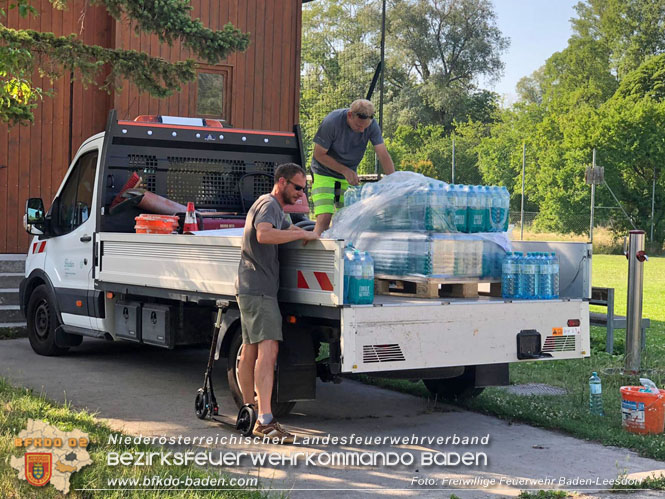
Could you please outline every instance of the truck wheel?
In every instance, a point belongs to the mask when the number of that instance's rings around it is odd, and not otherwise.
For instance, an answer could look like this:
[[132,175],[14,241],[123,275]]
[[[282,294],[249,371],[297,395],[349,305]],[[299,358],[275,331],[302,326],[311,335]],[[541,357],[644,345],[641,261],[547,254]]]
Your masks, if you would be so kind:
[[457,377],[442,379],[423,379],[423,382],[431,394],[447,400],[461,399],[474,397],[480,394],[485,388],[475,387],[475,366],[467,366],[463,374]]
[[[234,401],[239,409],[244,405],[242,394],[237,379],[238,365],[242,343],[242,337],[240,327],[238,327],[235,332],[229,348],[229,355],[227,361],[227,373],[229,388]],[[280,417],[289,414],[296,404],[295,402],[288,402],[278,403],[275,401],[276,397],[276,390],[274,386],[271,405],[273,417]]]
[[55,331],[60,325],[54,306],[51,301],[45,285],[40,285],[34,289],[30,297],[27,308],[27,321],[28,337],[32,348],[37,354],[47,356],[56,356],[61,355],[68,351],[68,348],[57,346],[55,342]]

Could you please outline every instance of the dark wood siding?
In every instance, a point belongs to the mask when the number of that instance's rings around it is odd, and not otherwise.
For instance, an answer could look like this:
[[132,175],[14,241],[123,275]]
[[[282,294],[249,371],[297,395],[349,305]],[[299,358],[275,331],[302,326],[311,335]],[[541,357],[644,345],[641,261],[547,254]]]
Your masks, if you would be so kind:
[[[230,74],[230,81],[224,84],[229,93],[224,98],[228,103],[227,122],[236,127],[291,131],[298,117],[298,81],[300,58],[301,3],[297,0],[254,0],[227,2],[220,2],[212,0],[193,0],[191,4],[193,8],[192,17],[204,19],[209,27],[219,29],[229,22],[241,29],[251,33],[251,43],[245,53],[233,53],[218,66]],[[140,114],[174,114],[184,116],[196,116],[196,82],[183,86],[182,91],[166,99],[155,99],[139,93],[133,85],[127,85],[123,91],[115,93],[114,104],[120,118],[131,119]],[[115,26],[115,42],[118,47],[137,50],[148,50],[171,61],[184,60],[192,55],[178,44],[170,47],[158,44],[156,37],[146,35],[136,36],[131,25],[119,23]],[[210,68],[205,64],[202,69]]]
[[[111,96],[92,87],[84,89],[78,81],[72,82],[68,75],[52,83],[47,79],[40,79],[36,73],[32,80],[45,91],[52,90],[53,97],[45,96],[34,112],[34,123],[30,126],[17,126],[10,128],[0,123],[0,253],[21,253],[26,251],[30,236],[23,231],[22,220],[26,198],[31,197],[42,197],[48,207],[66,171],[70,160],[70,148],[74,153],[85,138],[104,129],[107,113],[111,103]],[[40,11],[39,17],[20,18],[16,9],[7,10],[8,2],[0,2],[1,7],[8,12],[7,23],[9,27],[26,28],[66,35],[75,32],[87,43],[110,46],[111,40],[111,20],[103,9],[88,5],[85,9],[85,17],[81,17],[85,2],[78,0],[69,2],[67,11],[55,11],[47,0],[36,0],[31,3]]]
[[[67,75],[52,84],[35,76],[35,83],[45,89],[53,89],[54,97],[45,97],[35,111],[35,121],[33,126],[8,128],[0,124],[0,253],[21,253],[25,251],[30,237],[23,231],[22,220],[26,198],[42,197],[48,208],[66,171],[71,157],[86,138],[104,129],[109,109],[116,107],[120,119],[131,119],[140,114],[158,114],[188,116],[196,116],[196,82],[183,86],[182,91],[164,100],[152,98],[125,82],[123,91],[110,95],[91,87],[85,88]],[[232,54],[219,66],[200,65],[201,69],[225,74],[225,119],[235,127],[290,131],[298,119],[301,12],[301,0],[192,0],[192,18],[201,18],[208,27],[219,29],[229,22],[252,35],[247,52]],[[67,11],[55,11],[48,0],[35,0],[31,3],[40,11],[40,17],[27,19],[19,18],[16,9],[8,10],[8,0],[0,0],[0,6],[9,14],[6,20],[9,27],[29,28],[59,34],[77,33],[88,43],[139,50],[173,61],[183,60],[191,56],[179,43],[171,47],[159,43],[157,37],[145,35],[137,36],[130,25],[113,21],[103,8],[91,6],[83,0],[70,0]]]

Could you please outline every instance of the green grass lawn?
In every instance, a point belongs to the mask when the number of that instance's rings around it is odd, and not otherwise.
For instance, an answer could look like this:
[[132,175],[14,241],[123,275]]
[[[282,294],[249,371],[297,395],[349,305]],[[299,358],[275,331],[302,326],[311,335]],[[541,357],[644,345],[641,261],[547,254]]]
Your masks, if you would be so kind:
[[[91,442],[87,448],[93,463],[72,475],[68,497],[79,498],[103,497],[118,498],[133,497],[137,498],[158,497],[192,498],[201,496],[217,498],[240,497],[267,497],[260,490],[227,490],[217,486],[210,490],[169,490],[169,486],[156,490],[125,490],[130,486],[113,488],[102,493],[75,489],[109,488],[108,479],[139,478],[158,476],[165,478],[171,476],[184,480],[187,476],[194,480],[210,477],[221,478],[216,470],[205,470],[192,465],[181,466],[156,464],[141,467],[127,466],[112,467],[105,464],[108,452],[144,452],[157,451],[157,448],[144,445],[109,444],[110,428],[96,420],[92,415],[84,411],[77,411],[66,405],[56,404],[24,388],[14,388],[0,377],[0,498],[64,497],[53,486],[35,487],[17,478],[17,471],[10,466],[9,455],[22,456],[25,451],[14,447],[14,438],[25,428],[29,418],[44,421],[64,431],[79,429],[88,434]],[[172,447],[164,447],[168,451],[177,450]]]
[[[621,400],[620,387],[624,385],[639,385],[638,377],[626,377],[619,374],[603,373],[608,368],[622,368],[624,363],[625,330],[615,330],[614,354],[605,353],[605,328],[592,326],[591,335],[591,358],[569,361],[558,361],[515,364],[511,365],[511,383],[518,384],[532,382],[545,383],[566,388],[568,395],[557,397],[536,396],[526,397],[514,396],[497,389],[487,389],[477,398],[465,402],[466,406],[473,409],[550,428],[560,429],[582,438],[599,441],[607,445],[616,445],[634,449],[644,456],[665,460],[665,435],[635,435],[624,430],[621,425]],[[648,376],[660,387],[665,387],[665,258],[652,258],[645,263],[643,316],[651,319],[651,327],[647,331],[647,344],[642,356],[642,368],[649,371]],[[594,286],[611,287],[615,289],[615,313],[625,315],[627,295],[627,280],[628,262],[623,255],[595,255],[593,259],[592,280]],[[603,385],[604,417],[591,416],[588,411],[588,379],[592,371],[599,371]]]

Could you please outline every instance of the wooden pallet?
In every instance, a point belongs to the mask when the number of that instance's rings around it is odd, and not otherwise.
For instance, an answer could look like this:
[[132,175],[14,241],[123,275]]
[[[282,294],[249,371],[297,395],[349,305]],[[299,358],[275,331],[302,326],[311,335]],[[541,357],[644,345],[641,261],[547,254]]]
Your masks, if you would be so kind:
[[[375,294],[382,295],[423,298],[453,297],[458,298],[474,298],[480,295],[501,296],[501,282],[489,280],[481,280],[470,278],[426,278],[378,275],[375,278]],[[479,290],[479,284],[489,284],[489,290]]]

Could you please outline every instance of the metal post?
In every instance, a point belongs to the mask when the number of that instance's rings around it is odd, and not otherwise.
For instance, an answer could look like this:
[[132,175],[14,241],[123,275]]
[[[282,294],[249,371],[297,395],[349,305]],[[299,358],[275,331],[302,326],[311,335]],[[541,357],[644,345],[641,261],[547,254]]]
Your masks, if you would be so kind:
[[650,239],[650,243],[654,249],[654,234],[655,200],[656,178],[656,167],[654,166],[653,178],[652,191],[651,217]]
[[524,209],[525,187],[525,142],[523,142],[523,153],[522,176],[522,180],[521,203],[521,212],[520,223],[521,231],[520,240],[523,240],[524,224]]
[[643,290],[643,261],[647,258],[644,252],[645,244],[645,230],[631,230],[629,234],[629,246],[627,257],[629,262],[628,275],[627,309],[626,314],[627,318],[626,333],[626,350],[624,371],[634,373],[639,373],[641,361],[642,337],[641,333]]
[[[385,34],[386,12],[386,0],[383,0],[382,5],[381,37],[380,47],[381,55],[380,91],[379,106],[379,127],[383,133],[383,113],[384,91],[385,56]],[[375,154],[375,172],[380,178],[378,167],[378,162]]]
[[[589,233],[590,243],[593,244],[593,235],[594,217],[595,195],[595,177],[591,184],[591,201],[590,224],[590,229]],[[592,175],[596,174],[595,173],[596,163],[596,150],[594,147],[592,155]]]
[[454,184],[455,182],[455,138],[453,135],[452,144],[452,166],[451,179],[451,183]]

